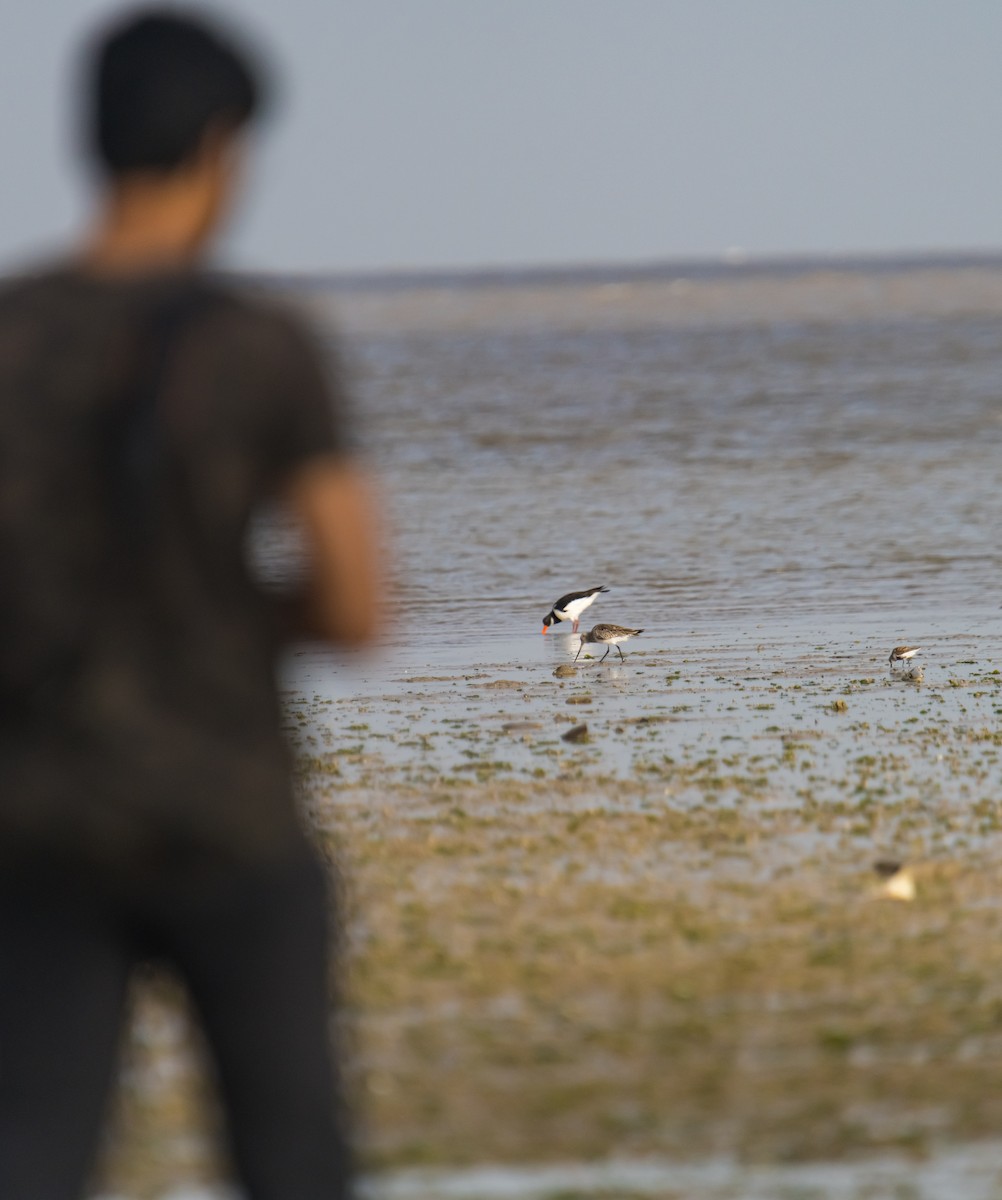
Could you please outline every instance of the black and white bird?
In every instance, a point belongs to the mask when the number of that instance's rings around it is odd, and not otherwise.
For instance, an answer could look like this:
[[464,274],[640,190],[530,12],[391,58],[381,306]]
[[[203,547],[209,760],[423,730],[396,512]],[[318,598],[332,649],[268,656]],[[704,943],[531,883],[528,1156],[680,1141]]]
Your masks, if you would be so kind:
[[544,618],[542,633],[547,634],[551,626],[566,620],[572,620],[572,632],[577,632],[581,615],[602,593],[606,593],[609,589],[604,586],[599,586],[587,590],[569,593],[559,599]]
[[598,662],[604,661],[614,646],[617,650],[622,661],[626,660],[618,644],[644,632],[644,629],[633,629],[611,624],[600,624],[593,627],[591,631],[581,635],[581,643],[574,661],[576,661],[586,643],[603,644],[607,646],[606,652]]
[[900,645],[893,648],[889,657],[889,661],[892,671],[896,664],[903,664],[915,656],[922,647],[917,646]]

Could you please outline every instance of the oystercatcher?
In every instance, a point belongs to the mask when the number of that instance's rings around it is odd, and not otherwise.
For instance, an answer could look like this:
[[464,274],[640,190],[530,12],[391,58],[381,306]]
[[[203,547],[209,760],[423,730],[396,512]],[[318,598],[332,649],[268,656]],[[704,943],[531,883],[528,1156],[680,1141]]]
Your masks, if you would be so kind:
[[643,632],[643,629],[633,629],[611,624],[600,624],[593,627],[591,631],[581,635],[581,643],[574,661],[576,661],[586,643],[607,644],[606,652],[598,662],[603,662],[614,645],[622,661],[626,660],[618,644]]
[[584,591],[572,592],[561,597],[553,606],[548,614],[544,617],[542,633],[545,635],[549,630],[550,626],[568,619],[572,621],[572,632],[578,632],[579,619],[584,610],[588,608],[600,594],[609,591],[607,587],[599,586]]

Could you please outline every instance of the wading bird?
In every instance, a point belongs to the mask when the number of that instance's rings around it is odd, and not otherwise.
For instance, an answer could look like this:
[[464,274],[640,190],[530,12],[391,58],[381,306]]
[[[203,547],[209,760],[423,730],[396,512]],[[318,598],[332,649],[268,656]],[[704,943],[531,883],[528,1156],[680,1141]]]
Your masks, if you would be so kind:
[[621,660],[626,661],[618,643],[625,641],[643,632],[643,629],[633,629],[611,624],[598,624],[591,631],[581,635],[581,643],[574,661],[576,661],[586,643],[601,644],[607,644],[606,652],[599,661],[604,661],[611,649],[615,647],[620,656]]
[[610,590],[604,586],[599,586],[583,591],[568,593],[559,599],[544,618],[542,632],[545,636],[551,625],[567,620],[572,620],[572,632],[577,632],[581,614],[597,599],[599,595]]

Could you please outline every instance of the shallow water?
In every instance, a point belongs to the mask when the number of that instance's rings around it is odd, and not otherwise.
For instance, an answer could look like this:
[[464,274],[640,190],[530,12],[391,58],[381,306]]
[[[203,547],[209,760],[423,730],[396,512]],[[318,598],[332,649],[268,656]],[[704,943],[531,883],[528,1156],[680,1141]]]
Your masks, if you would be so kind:
[[[491,1167],[452,1171],[403,1171],[364,1179],[360,1194],[367,1200],[552,1200],[569,1197],[656,1197],[662,1200],[850,1200],[945,1200],[997,1200],[1002,1184],[998,1144],[988,1143],[947,1151],[935,1162],[916,1162],[890,1156],[860,1163],[745,1167],[725,1161],[680,1165],[657,1160],[623,1161],[595,1164],[557,1164],[545,1167]],[[162,1200],[238,1200],[234,1191],[188,1188],[163,1194]],[[97,1200],[123,1200],[109,1195]]]
[[[457,738],[507,743],[491,758],[518,773],[534,770],[533,749],[554,741],[554,709],[576,692],[593,692],[592,704],[562,709],[604,730],[638,717],[671,717],[646,734],[669,756],[729,737],[751,740],[798,723],[839,736],[833,698],[852,688],[851,719],[897,727],[915,716],[959,720],[980,728],[998,723],[993,668],[1002,647],[997,469],[1002,440],[1002,270],[997,261],[954,263],[809,264],[656,272],[550,275],[319,287],[312,298],[325,311],[333,303],[348,330],[360,414],[392,514],[397,584],[392,622],[380,656],[344,667],[322,652],[300,649],[285,674],[293,694],[333,702],[337,720],[300,718],[308,747],[357,750],[387,766],[449,772],[463,765]],[[584,653],[573,681],[553,680],[553,667],[572,660],[579,644],[565,623],[541,638],[541,618],[558,594],[600,582],[612,588],[583,617],[644,628],[644,634],[600,665]],[[626,776],[638,766],[637,740],[609,737],[574,756],[594,770]],[[886,653],[901,641],[923,644],[921,690],[889,676]],[[502,734],[504,722],[540,723],[519,737]],[[503,678],[520,689],[483,688]]]
[[891,1157],[865,1164],[833,1164],[751,1167],[720,1161],[685,1166],[659,1161],[616,1161],[600,1164],[570,1164],[539,1168],[491,1168],[458,1172],[413,1172],[374,1182],[365,1189],[366,1200],[543,1200],[557,1196],[656,1197],[665,1200],[815,1200],[875,1200],[906,1197],[910,1200],[994,1200],[1002,1186],[997,1147],[987,1144],[944,1154],[938,1164],[918,1164]]
[[[366,435],[385,482],[393,514],[401,609],[390,647],[468,645],[533,628],[557,595],[603,582],[614,588],[587,616],[648,628],[691,627],[717,617],[739,626],[765,615],[796,622],[812,617],[821,641],[828,614],[892,612],[904,628],[923,609],[958,616],[998,607],[997,462],[1002,440],[1002,322],[996,312],[931,316],[924,310],[919,276],[897,308],[860,321],[848,301],[868,276],[858,271],[825,275],[826,318],[791,319],[799,289],[819,286],[812,274],[785,280],[745,273],[711,286],[732,294],[728,321],[635,309],[627,275],[620,305],[608,288],[567,281],[556,301],[528,327],[513,327],[504,287],[474,289],[482,314],[476,328],[361,330],[350,341]],[[578,309],[585,328],[565,328],[560,313]],[[928,282],[942,303],[950,274]],[[352,297],[341,296],[340,305],[351,325]],[[969,272],[956,270],[955,285],[961,289]]]

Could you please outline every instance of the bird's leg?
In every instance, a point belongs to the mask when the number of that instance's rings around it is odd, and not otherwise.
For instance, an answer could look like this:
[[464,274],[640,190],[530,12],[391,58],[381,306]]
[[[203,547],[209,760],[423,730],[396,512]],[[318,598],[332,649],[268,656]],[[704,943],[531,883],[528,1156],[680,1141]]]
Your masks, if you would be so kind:
[[572,623],[572,633],[577,633],[579,628],[579,622],[576,618]]
[[625,658],[621,649],[617,643],[616,648],[622,661],[625,661]]
[[604,661],[605,657],[607,657],[611,649],[611,646],[609,646],[606,651],[602,658],[603,659],[599,659],[600,663]]

